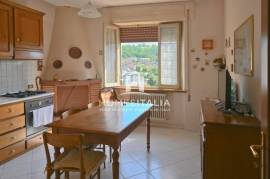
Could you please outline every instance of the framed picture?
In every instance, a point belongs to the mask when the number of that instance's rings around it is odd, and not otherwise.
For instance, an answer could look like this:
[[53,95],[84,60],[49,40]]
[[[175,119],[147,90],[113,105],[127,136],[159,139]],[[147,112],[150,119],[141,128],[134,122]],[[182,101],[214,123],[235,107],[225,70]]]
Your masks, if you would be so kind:
[[234,69],[235,73],[241,74],[243,75],[252,76],[253,74],[254,54],[254,16],[251,16],[239,27],[235,30],[234,35]]
[[202,49],[205,50],[212,50],[214,48],[213,41],[214,40],[212,40],[206,39],[208,40],[203,40],[202,43]]

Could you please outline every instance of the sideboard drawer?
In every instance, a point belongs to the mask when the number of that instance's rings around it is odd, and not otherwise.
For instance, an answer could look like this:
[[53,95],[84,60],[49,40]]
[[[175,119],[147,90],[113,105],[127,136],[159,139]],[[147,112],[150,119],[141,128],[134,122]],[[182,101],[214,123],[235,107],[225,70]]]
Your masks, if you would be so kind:
[[13,104],[0,107],[0,120],[3,119],[9,118],[21,115],[22,114],[24,114],[24,103],[16,103],[18,104]]
[[20,128],[25,126],[25,116],[23,115],[21,116],[9,119],[4,120],[0,120],[0,135],[4,133],[6,133],[13,130]]
[[0,151],[0,163],[1,163],[21,153],[25,151],[25,142],[23,141],[21,142],[20,142],[5,148],[1,150]]
[[13,132],[11,132],[7,134],[0,136],[0,149],[4,148],[10,145],[23,140],[26,138],[26,129],[24,128],[22,129],[20,129]]

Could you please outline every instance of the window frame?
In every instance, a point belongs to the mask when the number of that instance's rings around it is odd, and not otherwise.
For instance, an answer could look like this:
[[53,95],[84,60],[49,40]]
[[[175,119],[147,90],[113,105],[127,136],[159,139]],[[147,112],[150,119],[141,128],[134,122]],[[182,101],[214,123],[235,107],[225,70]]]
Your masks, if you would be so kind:
[[[182,61],[183,55],[183,41],[185,37],[184,36],[184,21],[176,21],[174,22],[168,22],[157,24],[158,28],[158,68],[159,73],[158,82],[158,86],[156,87],[145,87],[145,91],[156,92],[163,92],[161,91],[168,92],[186,92],[183,85],[183,81],[185,81],[183,74],[183,66],[181,65],[184,65]],[[177,25],[178,27],[177,49],[177,85],[162,85],[161,82],[161,66],[160,68],[161,62],[160,64],[161,57],[160,59],[161,52],[160,47],[161,49],[160,40],[160,26],[173,26]],[[104,26],[104,48],[105,50],[106,40],[106,28],[112,28],[117,30],[117,49],[116,49],[118,57],[117,62],[117,83],[106,83],[105,64],[105,58],[106,54],[104,52],[104,85],[107,87],[115,87],[123,89],[126,86],[123,86],[122,75],[122,70],[121,66],[122,58],[122,51],[120,37],[120,28],[122,27],[111,25],[107,25],[109,26]],[[131,89],[136,91],[140,88],[137,86],[131,86]]]
[[[120,43],[120,35],[119,28],[118,26],[110,25],[104,25],[104,48],[103,46],[104,52],[103,64],[104,74],[104,86],[107,87],[119,86],[121,83],[120,84],[121,70],[120,57],[121,51],[121,47],[119,47]],[[107,77],[106,70],[106,57],[107,59],[106,49],[107,31],[108,29],[117,31],[116,32],[116,49],[115,47],[116,55],[116,63],[115,76],[116,82],[114,83],[107,82],[106,75]]]
[[[182,70],[181,66],[182,64],[181,60],[182,54],[181,45],[183,33],[181,32],[183,31],[182,29],[183,27],[182,22],[170,22],[166,23],[163,23],[159,24],[159,35],[158,33],[159,41],[159,46],[158,44],[159,52],[158,56],[159,64],[159,88],[162,89],[182,89],[181,84],[181,76]],[[164,27],[176,27],[178,28],[177,39],[177,84],[175,85],[165,85],[161,84],[161,31],[160,33],[162,25]]]

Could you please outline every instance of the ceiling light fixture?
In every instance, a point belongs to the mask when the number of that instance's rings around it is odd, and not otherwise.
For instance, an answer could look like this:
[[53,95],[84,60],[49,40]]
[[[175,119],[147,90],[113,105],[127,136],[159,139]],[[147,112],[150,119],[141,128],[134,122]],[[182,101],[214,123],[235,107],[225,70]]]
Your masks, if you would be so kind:
[[87,18],[98,18],[102,16],[102,15],[98,10],[93,4],[91,1],[86,5],[87,6],[82,7],[80,11],[78,13],[79,16]]

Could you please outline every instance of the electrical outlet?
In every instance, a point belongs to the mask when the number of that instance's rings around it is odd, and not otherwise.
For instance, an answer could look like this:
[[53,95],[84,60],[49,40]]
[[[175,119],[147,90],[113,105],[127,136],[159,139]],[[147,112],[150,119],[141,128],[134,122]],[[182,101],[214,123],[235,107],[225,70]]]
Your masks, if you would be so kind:
[[32,84],[28,84],[27,88],[28,86],[28,89],[33,89],[34,87],[34,85]]

